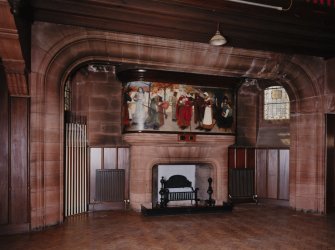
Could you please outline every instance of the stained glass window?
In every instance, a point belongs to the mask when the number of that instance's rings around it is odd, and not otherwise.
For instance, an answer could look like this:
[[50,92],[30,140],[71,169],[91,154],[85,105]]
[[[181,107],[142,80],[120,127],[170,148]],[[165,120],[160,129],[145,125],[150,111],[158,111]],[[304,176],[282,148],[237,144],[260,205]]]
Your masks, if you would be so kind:
[[64,110],[66,111],[70,111],[71,109],[71,84],[69,80],[65,83],[64,94]]
[[267,120],[278,120],[289,119],[290,117],[290,104],[288,95],[284,88],[280,86],[274,86],[268,88],[264,90],[264,119]]

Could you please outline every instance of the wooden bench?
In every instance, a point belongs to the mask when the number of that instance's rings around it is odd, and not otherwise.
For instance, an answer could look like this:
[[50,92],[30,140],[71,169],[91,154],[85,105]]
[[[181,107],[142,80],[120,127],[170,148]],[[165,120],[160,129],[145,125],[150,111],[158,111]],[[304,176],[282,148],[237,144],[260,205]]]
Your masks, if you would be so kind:
[[[197,192],[200,189],[196,188],[194,189],[192,186],[192,182],[189,181],[185,176],[179,175],[173,175],[167,180],[165,180],[163,176],[160,181],[161,183],[161,188],[159,193],[161,197],[160,202],[160,207],[165,208],[163,207],[167,207],[168,202],[171,201],[181,201],[186,200],[195,201],[195,205],[198,206],[198,201],[199,201]],[[173,191],[174,188],[187,188],[190,190],[188,191]]]

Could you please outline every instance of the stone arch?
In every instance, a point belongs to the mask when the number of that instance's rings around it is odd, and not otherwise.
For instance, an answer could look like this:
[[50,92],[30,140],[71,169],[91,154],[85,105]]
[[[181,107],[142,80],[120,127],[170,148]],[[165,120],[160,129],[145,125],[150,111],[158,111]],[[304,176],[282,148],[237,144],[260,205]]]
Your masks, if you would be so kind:
[[[32,229],[58,223],[63,220],[62,181],[62,164],[63,159],[62,146],[62,115],[61,92],[64,81],[70,72],[78,65],[91,60],[100,60],[111,62],[127,63],[168,70],[241,77],[242,76],[270,79],[283,81],[291,87],[297,102],[297,112],[301,111],[300,101],[317,95],[320,91],[318,87],[319,76],[311,69],[320,63],[316,58],[311,62],[304,58],[299,59],[268,52],[252,51],[227,47],[219,48],[203,44],[136,35],[132,35],[95,31],[58,25],[37,23],[34,27],[34,32],[40,34],[47,33],[44,37],[34,36],[32,55],[31,92],[31,158],[30,162],[31,170],[31,180],[34,194],[31,199],[31,223]],[[51,196],[58,196],[59,203],[52,203],[47,199]],[[49,183],[49,178],[57,179],[56,183]],[[49,175],[48,171],[51,165],[52,170]],[[292,164],[300,164],[292,160]]]

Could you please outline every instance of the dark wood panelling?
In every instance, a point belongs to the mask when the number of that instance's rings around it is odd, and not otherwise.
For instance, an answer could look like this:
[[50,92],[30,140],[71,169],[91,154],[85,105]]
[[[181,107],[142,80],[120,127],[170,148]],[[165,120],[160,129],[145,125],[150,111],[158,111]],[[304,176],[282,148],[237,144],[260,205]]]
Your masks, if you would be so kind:
[[0,225],[8,223],[8,177],[9,173],[8,158],[9,137],[8,124],[9,119],[8,108],[8,92],[4,77],[1,77],[4,75],[0,75],[0,145],[1,145],[0,150],[0,198],[1,196],[0,203]]
[[10,108],[11,112],[10,116],[11,126],[11,144],[10,148],[11,156],[11,175],[10,179],[11,185],[10,199],[11,203],[10,222],[14,224],[27,223],[29,214],[28,211],[29,207],[28,180],[28,107],[29,103],[27,98],[19,98],[11,97]]
[[256,157],[255,152],[255,148],[242,148],[230,147],[228,150],[228,167],[231,168],[255,168],[255,161]]
[[[223,33],[227,38],[229,46],[249,49],[266,50],[288,53],[297,53],[320,56],[332,56],[335,52],[333,44],[335,40],[332,27],[334,20],[332,10],[315,8],[316,5],[310,5],[303,1],[294,1],[289,11],[280,11],[257,7],[244,4],[218,1],[190,1],[186,0],[170,1],[148,1],[144,4],[138,0],[116,1],[89,1],[59,0],[55,1],[31,0],[34,21],[41,21],[93,28],[103,30],[145,35],[197,42],[208,43],[209,39],[214,35],[217,21],[221,25]],[[272,0],[263,2],[286,8],[290,5],[289,0],[282,2]]]
[[257,158],[257,164],[256,177],[256,181],[257,193],[258,197],[263,198],[267,198],[267,150],[265,149],[258,149],[256,150]]
[[229,148],[228,151],[228,167],[231,168],[235,168],[235,148]]
[[245,166],[246,162],[245,161],[246,149],[242,148],[237,148],[236,151],[236,166],[234,167],[239,168],[245,168],[246,164]]
[[[228,152],[229,162],[229,168],[256,168],[256,193],[260,199],[272,199],[289,200],[289,149],[256,148],[248,147],[244,148],[240,147],[230,147]],[[234,164],[234,156],[236,153],[236,164]]]
[[278,195],[278,169],[278,150],[268,150],[267,174],[267,197],[265,198],[270,198],[277,199]]
[[327,167],[326,165],[327,170],[326,185],[326,209],[327,213],[328,213],[335,210],[335,115],[333,114],[327,114],[326,117],[326,138],[327,154],[326,161]]
[[260,198],[271,199],[285,200],[289,200],[289,149],[257,149],[257,188],[257,193]]
[[255,149],[253,148],[248,148],[246,154],[247,152],[247,168],[255,168]]
[[255,182],[256,184],[255,171],[255,158],[256,160],[255,152],[255,148],[247,147],[237,147],[231,146],[228,150],[229,163],[228,186],[228,191],[231,201],[246,202],[254,201],[254,196],[256,193]]

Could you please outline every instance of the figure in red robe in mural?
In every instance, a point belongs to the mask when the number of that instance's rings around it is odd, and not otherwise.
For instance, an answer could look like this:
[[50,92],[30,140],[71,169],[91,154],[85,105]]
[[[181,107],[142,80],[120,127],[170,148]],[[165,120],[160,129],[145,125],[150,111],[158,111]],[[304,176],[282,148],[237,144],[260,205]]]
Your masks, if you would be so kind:
[[182,129],[184,129],[190,126],[192,115],[192,101],[184,94],[180,96],[177,103],[176,112],[177,122],[178,126]]

